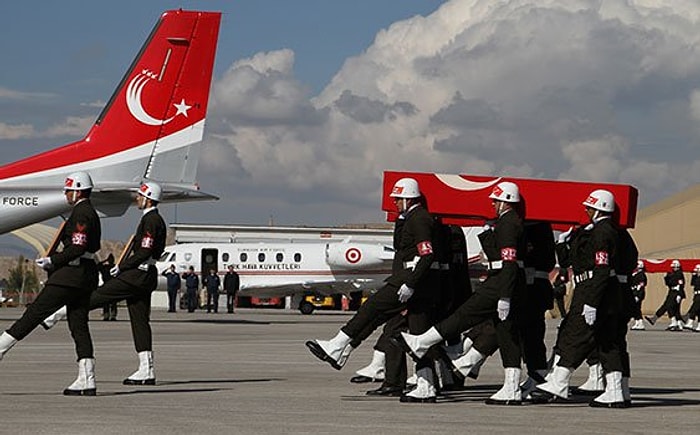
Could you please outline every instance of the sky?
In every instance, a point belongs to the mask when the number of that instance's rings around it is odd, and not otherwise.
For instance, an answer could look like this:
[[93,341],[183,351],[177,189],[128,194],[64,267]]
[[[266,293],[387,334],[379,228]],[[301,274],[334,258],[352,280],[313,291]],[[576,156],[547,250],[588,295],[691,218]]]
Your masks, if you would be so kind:
[[[201,188],[222,198],[216,202],[163,207],[167,221],[293,225],[331,225],[383,221],[380,193],[383,170],[400,170],[623,183],[639,188],[641,208],[700,182],[700,55],[700,2],[693,0],[370,0],[188,1],[52,2],[28,0],[0,5],[0,149],[6,163],[83,137],[164,9],[181,8],[223,11],[209,112],[198,176]],[[121,220],[109,219],[103,224],[107,238],[126,238],[139,217],[133,211]]]

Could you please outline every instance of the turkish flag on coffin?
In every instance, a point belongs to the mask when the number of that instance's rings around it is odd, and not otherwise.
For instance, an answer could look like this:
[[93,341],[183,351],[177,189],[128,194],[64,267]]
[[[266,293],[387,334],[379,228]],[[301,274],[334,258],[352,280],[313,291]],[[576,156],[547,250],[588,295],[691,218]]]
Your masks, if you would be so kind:
[[589,223],[582,204],[591,192],[597,189],[609,190],[615,196],[616,206],[614,218],[622,228],[633,228],[635,224],[638,195],[637,189],[630,185],[502,177],[391,171],[384,171],[383,183],[382,210],[387,211],[387,220],[392,221],[396,219],[396,209],[392,198],[388,196],[397,180],[407,177],[416,179],[427,204],[430,213],[441,217],[444,223],[465,226],[481,226],[486,220],[495,218],[492,201],[489,197],[495,185],[503,181],[513,182],[518,185],[521,197],[521,214],[526,220],[551,222],[555,229],[563,230],[572,225]]

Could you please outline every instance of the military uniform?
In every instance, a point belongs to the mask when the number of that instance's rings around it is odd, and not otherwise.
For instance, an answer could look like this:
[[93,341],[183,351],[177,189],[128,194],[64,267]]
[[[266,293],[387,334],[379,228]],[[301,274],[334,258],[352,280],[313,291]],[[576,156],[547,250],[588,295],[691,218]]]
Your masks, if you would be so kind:
[[[620,291],[614,268],[618,263],[618,231],[609,218],[603,218],[573,233],[569,244],[563,243],[555,245],[561,267],[571,266],[575,288],[569,312],[560,328],[557,340],[557,351],[560,356],[557,366],[576,368],[589,356],[594,349],[598,347],[600,362],[606,372],[621,372],[622,368],[618,334],[618,322],[621,306]],[[583,315],[584,304],[596,309],[596,319],[593,325],[588,325]]]
[[691,277],[691,286],[693,289],[693,300],[692,304],[687,313],[688,320],[691,321],[697,318],[700,318],[700,273],[695,272]]
[[99,218],[89,199],[81,199],[75,205],[59,236],[63,247],[61,251],[50,256],[52,268],[49,273],[49,277],[44,287],[32,304],[28,306],[22,317],[13,324],[7,331],[15,339],[22,340],[47,317],[66,304],[68,311],[68,325],[75,343],[78,359],[93,358],[93,347],[88,325],[88,307],[91,293],[98,286],[98,269],[94,259],[96,253],[100,248],[101,230]]
[[166,226],[156,207],[154,207],[145,212],[138,226],[133,239],[133,247],[128,255],[118,266],[120,272],[116,277],[107,282],[93,293],[90,299],[90,308],[96,308],[110,302],[126,300],[130,318],[135,346],[137,352],[152,351],[152,337],[150,325],[150,314],[151,294],[157,285],[158,274],[155,263],[164,251],[166,236]]
[[648,282],[646,274],[643,269],[637,269],[632,275],[630,279],[630,285],[635,304],[632,315],[637,320],[642,320],[642,313],[641,309],[643,300],[645,299],[646,294],[645,290]]
[[681,319],[680,310],[680,302],[678,298],[679,296],[681,301],[686,297],[684,290],[684,286],[685,282],[682,270],[678,269],[667,273],[664,278],[664,283],[668,288],[668,292],[665,301],[657,310],[655,314],[657,318],[662,316],[664,313],[668,313],[669,317],[679,320]]

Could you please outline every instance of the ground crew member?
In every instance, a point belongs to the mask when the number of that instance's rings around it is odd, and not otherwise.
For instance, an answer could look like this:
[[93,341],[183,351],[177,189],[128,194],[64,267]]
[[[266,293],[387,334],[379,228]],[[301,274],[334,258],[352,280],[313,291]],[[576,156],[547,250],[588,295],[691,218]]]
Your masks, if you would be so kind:
[[189,313],[193,313],[198,306],[198,299],[197,294],[199,287],[199,279],[197,275],[194,270],[194,266],[189,266],[188,271],[183,274],[182,278],[185,280],[187,307]]
[[591,353],[597,347],[600,360],[605,371],[606,391],[591,402],[589,406],[619,408],[625,407],[622,392],[622,364],[618,336],[618,321],[620,313],[620,291],[614,268],[617,263],[619,241],[618,230],[611,220],[615,207],[613,194],[605,190],[594,190],[583,203],[591,223],[584,228],[572,229],[559,235],[559,242],[556,247],[559,264],[563,267],[571,266],[576,287],[568,315],[560,327],[557,339],[558,359],[548,377],[548,381],[538,385],[536,390],[532,392],[533,401],[540,402],[550,401],[557,397],[568,398],[569,383],[573,372]]
[[[696,264],[694,268],[693,273],[691,276],[691,285],[693,289],[693,302],[686,315],[687,317],[687,321],[683,328],[693,330],[694,322],[695,319],[700,319],[700,264]],[[700,321],[694,331],[700,332]]]
[[[402,333],[395,337],[395,342],[414,358],[422,358],[430,347],[456,335],[491,318],[495,323],[501,357],[504,367],[504,386],[486,401],[487,404],[520,405],[522,399],[519,385],[521,371],[520,367],[521,355],[519,336],[511,316],[511,307],[516,306],[523,295],[525,284],[525,276],[522,259],[526,251],[523,224],[515,209],[521,198],[517,185],[511,182],[501,182],[496,185],[490,195],[497,217],[494,227],[486,225],[479,237],[484,252],[489,261],[489,274],[470,298],[449,317],[420,335]],[[451,362],[466,376],[473,366],[472,362],[464,360],[466,356]]]
[[227,301],[227,313],[234,313],[234,309],[236,300],[236,295],[240,287],[240,280],[239,275],[234,269],[234,265],[229,265],[228,270],[224,278],[224,290],[226,291]]
[[665,285],[668,287],[667,297],[663,303],[657,310],[653,316],[645,316],[645,319],[653,325],[664,313],[667,313],[671,321],[666,330],[675,331],[682,331],[682,321],[680,313],[680,307],[681,301],[685,298],[684,285],[685,281],[679,260],[676,259],[671,262],[671,271],[666,274],[664,278]]
[[644,261],[639,260],[636,268],[632,275],[630,283],[635,303],[633,314],[635,321],[631,329],[634,330],[643,330],[645,329],[642,317],[641,305],[646,295],[647,277],[644,268]]
[[[421,196],[417,180],[410,178],[403,178],[396,182],[390,195],[394,199],[399,215],[394,227],[394,244],[395,252],[392,268],[392,275],[386,280],[386,284],[370,297],[332,340],[307,340],[306,345],[314,355],[339,370],[344,366],[352,350],[367,338],[373,330],[407,308],[409,329],[415,333],[420,333],[427,329],[432,309],[431,283],[428,278],[434,258],[433,245],[433,221],[427,210],[421,203]],[[436,392],[433,379],[432,362],[426,359],[416,366],[417,387],[400,399],[404,402],[436,402]]]
[[96,396],[95,375],[95,362],[92,342],[88,325],[88,317],[90,294],[98,285],[98,270],[95,261],[95,254],[100,248],[101,228],[99,219],[89,199],[93,186],[92,178],[85,172],[74,172],[65,179],[64,189],[66,200],[73,208],[71,214],[63,227],[59,237],[63,246],[61,251],[36,260],[36,264],[49,272],[47,283],[32,304],[28,306],[21,318],[0,336],[0,359],[18,341],[22,340],[48,316],[59,310],[63,306],[67,306],[68,325],[75,343],[75,347],[78,360],[78,377],[62,394],[67,395]]
[[176,304],[177,296],[180,290],[181,286],[181,279],[179,275],[176,271],[175,265],[171,263],[170,267],[162,272],[162,275],[165,276],[167,284],[168,302],[168,312],[172,313],[176,312]]
[[220,279],[214,269],[209,270],[209,275],[203,276],[203,283],[206,287],[207,301],[207,313],[211,313],[212,309],[216,313],[218,313],[218,303],[219,295]]

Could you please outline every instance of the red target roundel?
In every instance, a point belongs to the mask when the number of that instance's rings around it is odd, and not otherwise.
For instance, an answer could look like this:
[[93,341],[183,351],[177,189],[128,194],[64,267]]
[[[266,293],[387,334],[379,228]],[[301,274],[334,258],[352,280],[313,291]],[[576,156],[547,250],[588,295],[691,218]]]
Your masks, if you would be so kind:
[[359,249],[355,248],[350,248],[346,251],[345,255],[346,259],[349,263],[354,264],[360,261],[361,259],[361,252]]

